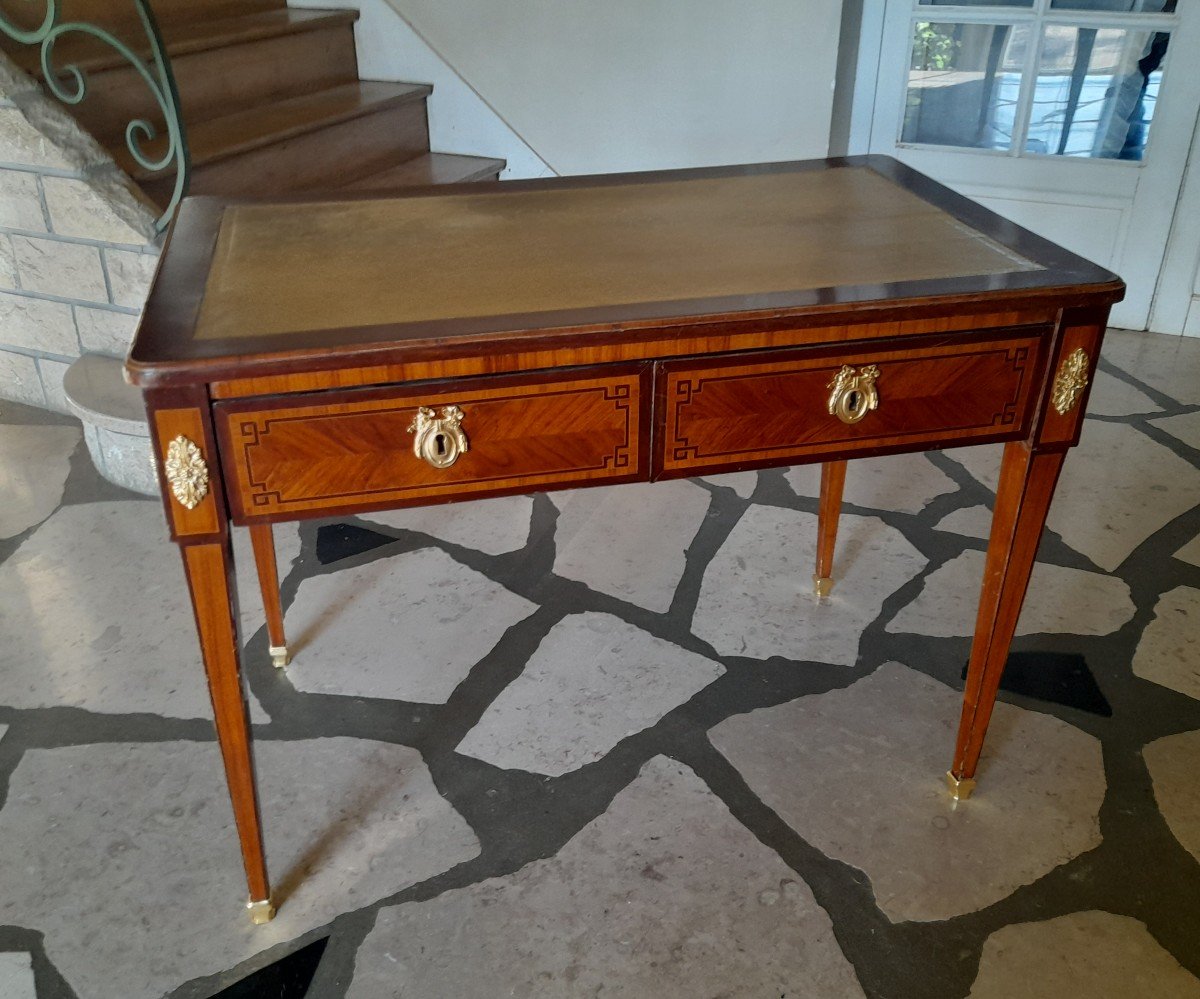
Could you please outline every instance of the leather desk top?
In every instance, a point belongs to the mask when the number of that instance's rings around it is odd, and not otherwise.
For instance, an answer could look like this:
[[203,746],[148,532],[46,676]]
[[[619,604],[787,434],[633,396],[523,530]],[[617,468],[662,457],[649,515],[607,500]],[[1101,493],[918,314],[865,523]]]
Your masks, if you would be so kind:
[[886,157],[863,157],[756,166],[415,189],[396,196],[231,203],[206,198],[186,200],[173,229],[128,365],[134,382],[145,385],[195,383],[222,376],[318,367],[332,357],[390,361],[491,349],[532,338],[599,337],[715,322],[792,321],[871,308],[964,303],[986,309],[1048,293],[1065,304],[1101,304],[1120,298],[1122,286],[1116,276],[1029,233]]

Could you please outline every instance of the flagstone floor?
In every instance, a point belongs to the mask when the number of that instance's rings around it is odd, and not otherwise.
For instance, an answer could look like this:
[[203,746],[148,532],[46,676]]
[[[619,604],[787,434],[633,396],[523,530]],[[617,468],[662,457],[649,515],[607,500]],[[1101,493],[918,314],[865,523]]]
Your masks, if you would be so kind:
[[77,423],[13,404],[0,404],[0,982],[3,999],[131,999],[300,994],[251,984],[302,957],[314,999],[492,999],[496,997],[875,997],[879,999],[1200,997],[1200,340],[1110,333],[1081,445],[1067,460],[973,799],[956,807],[944,793],[1000,446],[852,463],[832,599],[818,604],[810,594],[818,471],[810,466],[660,484],[564,492],[288,526],[276,532],[293,666],[272,669],[246,538],[236,537],[245,667],[279,917],[252,928],[182,573],[157,502],[110,487],[91,469]]

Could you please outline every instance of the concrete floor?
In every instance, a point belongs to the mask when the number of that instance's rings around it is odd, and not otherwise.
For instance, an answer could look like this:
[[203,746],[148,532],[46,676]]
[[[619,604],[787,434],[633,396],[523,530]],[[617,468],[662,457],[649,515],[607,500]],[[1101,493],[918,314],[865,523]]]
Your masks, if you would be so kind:
[[1200,997],[1200,378],[1200,341],[1110,333],[1081,445],[1067,462],[1019,633],[974,799],[955,808],[944,793],[1000,447],[852,463],[833,599],[818,605],[808,593],[815,532],[816,467],[508,499],[283,527],[276,532],[293,666],[272,669],[245,537],[237,537],[245,654],[271,868],[282,907],[273,924],[252,928],[179,559],[166,539],[160,506],[104,483],[90,467],[77,424],[9,403],[0,412],[0,998],[303,995],[235,984],[283,965],[301,948],[319,962],[308,995],[320,999],[550,997],[880,997]]

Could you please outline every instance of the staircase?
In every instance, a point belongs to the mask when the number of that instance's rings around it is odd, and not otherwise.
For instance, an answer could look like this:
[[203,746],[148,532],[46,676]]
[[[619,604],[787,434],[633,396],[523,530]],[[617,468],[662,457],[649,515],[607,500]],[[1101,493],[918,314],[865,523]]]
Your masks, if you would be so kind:
[[[191,157],[190,194],[265,196],[306,191],[385,191],[411,185],[498,179],[504,160],[430,152],[426,102],[431,89],[428,85],[359,80],[353,30],[357,11],[288,9],[282,0],[156,0],[153,5],[178,86]],[[55,47],[55,66],[76,65],[88,76],[88,96],[71,112],[106,148],[153,202],[162,207],[170,200],[174,172],[151,173],[137,164],[127,149],[124,134],[129,121],[144,116],[165,136],[161,114],[138,73],[108,46],[91,37],[67,33]],[[63,19],[77,19],[104,27],[148,59],[150,50],[129,0],[62,0]],[[41,78],[39,52],[5,41],[6,51],[30,74]],[[145,146],[151,156],[164,148],[162,138]]]
[[[428,85],[359,80],[353,28],[359,13],[349,10],[288,9],[283,0],[153,0],[152,4],[177,85],[191,163],[188,194],[268,197],[301,192],[385,192],[409,186],[498,179],[504,160],[431,152],[427,114]],[[129,152],[124,134],[131,120],[146,119],[159,135],[142,150],[151,160],[161,158],[168,140],[162,111],[142,77],[126,59],[96,37],[69,31],[54,44],[53,67],[76,66],[87,77],[87,97],[68,111],[101,144],[160,212],[170,204],[176,181],[174,169],[156,172],[143,168]],[[67,407],[84,422],[89,450],[100,473],[115,483],[146,494],[158,491],[140,394],[123,383],[120,359],[87,353],[67,369],[61,386]],[[78,21],[104,28],[150,64],[151,46],[131,0],[59,0],[60,22]],[[22,46],[5,37],[0,45],[21,68],[44,83],[38,46]],[[45,3],[5,3],[4,16],[28,30],[39,26]],[[63,243],[47,243],[48,253]]]

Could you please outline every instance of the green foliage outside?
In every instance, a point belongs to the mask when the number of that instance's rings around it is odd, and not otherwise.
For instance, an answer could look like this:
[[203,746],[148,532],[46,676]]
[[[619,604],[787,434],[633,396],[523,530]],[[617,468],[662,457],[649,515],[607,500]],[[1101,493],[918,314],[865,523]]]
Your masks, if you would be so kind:
[[937,25],[930,22],[917,22],[915,26],[911,68],[916,70],[947,69],[953,67],[955,55],[960,46],[960,42],[944,30],[942,25]]

